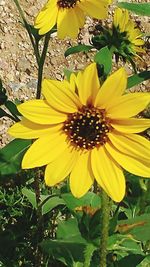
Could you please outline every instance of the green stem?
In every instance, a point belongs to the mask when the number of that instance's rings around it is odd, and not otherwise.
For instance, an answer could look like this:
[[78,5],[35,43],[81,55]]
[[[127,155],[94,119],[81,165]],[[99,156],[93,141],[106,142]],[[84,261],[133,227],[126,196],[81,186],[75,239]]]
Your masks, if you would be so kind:
[[109,204],[109,198],[105,192],[103,190],[101,194],[102,202],[102,223],[101,236],[100,253],[100,267],[107,267],[106,259],[107,253],[107,242],[108,238],[109,222],[109,213],[110,209]]
[[24,15],[23,10],[22,10],[18,0],[14,0],[14,4],[15,3],[21,18],[22,18],[23,24],[27,31],[32,45],[33,47],[34,52],[38,66],[39,64],[40,58],[39,51],[37,45],[36,45],[33,37],[32,34],[30,27],[30,26],[27,21]]
[[47,33],[45,37],[43,49],[40,59],[38,66],[38,78],[37,91],[36,98],[39,99],[40,99],[41,95],[41,85],[42,81],[43,69],[45,60],[48,47],[50,37],[50,33]]
[[35,258],[35,267],[41,267],[42,258],[43,256],[39,247],[39,243],[42,241],[43,237],[43,223],[42,208],[41,204],[40,189],[40,176],[41,174],[39,169],[35,171],[34,184],[34,188],[36,197],[37,209],[36,216],[37,214],[37,222],[36,237],[36,241]]

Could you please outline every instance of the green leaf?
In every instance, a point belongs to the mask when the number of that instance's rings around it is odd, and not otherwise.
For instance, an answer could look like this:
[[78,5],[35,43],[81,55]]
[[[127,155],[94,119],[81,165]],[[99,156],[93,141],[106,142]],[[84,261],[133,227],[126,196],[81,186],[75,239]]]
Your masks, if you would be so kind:
[[83,239],[79,230],[77,220],[75,218],[71,218],[66,221],[60,221],[58,225],[57,233],[57,237],[58,239],[69,240],[79,243],[86,243],[85,239]]
[[42,207],[42,215],[43,215],[49,212],[53,209],[57,207],[59,205],[65,205],[65,201],[59,197],[55,196],[55,197],[48,198],[47,202],[45,198],[45,201],[43,202],[45,202],[43,206]]
[[84,260],[84,253],[83,253],[88,243],[86,241],[81,235],[78,228],[78,224],[76,219],[72,218],[68,219],[70,220],[65,221],[61,221],[58,223],[57,234],[57,239],[55,240],[47,240],[42,242],[41,245],[43,250],[50,255],[54,256],[54,258],[58,259],[69,267],[78,266],[80,266],[79,262],[83,262]]
[[133,254],[126,256],[120,260],[118,261],[119,267],[125,267],[129,266],[131,267],[135,267],[141,262],[142,262],[145,257],[145,256],[138,254]]
[[121,2],[117,4],[120,8],[124,8],[133,12],[139,15],[148,16],[150,16],[150,3],[133,3]]
[[5,117],[3,116],[7,116],[7,114],[1,107],[0,110],[0,118]]
[[93,47],[94,46],[81,44],[73,47],[71,47],[66,50],[64,56],[65,54],[65,57],[69,56],[69,55],[81,52],[87,52],[93,48]]
[[11,101],[10,102],[9,100],[5,102],[5,105],[9,111],[10,111],[12,115],[21,116],[21,115],[18,110],[16,105]]
[[132,218],[134,219],[123,220],[119,221],[119,224],[117,228],[120,233],[129,233],[137,240],[142,241],[146,241],[150,240],[150,230],[149,232],[150,226],[150,214],[143,214],[143,215]]
[[5,175],[14,174],[18,172],[21,168],[21,163],[23,156],[28,148],[31,144],[31,140],[17,139],[12,140],[10,143],[0,150],[0,175]]
[[132,76],[131,75],[128,79],[127,86],[128,89],[143,82],[144,81],[148,80],[149,78],[150,80],[150,71],[144,71],[142,72],[141,72]]
[[27,197],[28,200],[32,205],[35,209],[37,208],[36,197],[34,192],[30,190],[25,187],[22,189],[22,194]]
[[75,241],[70,239],[66,240],[61,239],[63,240],[56,239],[58,240],[54,240],[48,239],[50,240],[46,240],[41,243],[41,247],[43,251],[43,252],[62,262],[68,267],[82,266],[84,265],[79,264],[79,262],[81,263],[84,261],[83,254],[86,244],[82,243],[75,242]]
[[107,76],[110,72],[112,68],[112,56],[110,51],[107,46],[105,47],[104,47],[98,51],[94,57],[94,60],[97,64],[102,65],[103,65],[104,70],[104,74]]
[[77,207],[84,206],[90,206],[94,208],[100,208],[101,204],[101,200],[99,196],[92,192],[89,192],[82,197],[78,199],[74,197],[71,193],[68,193],[62,194],[62,197],[66,204],[69,209],[73,210]]

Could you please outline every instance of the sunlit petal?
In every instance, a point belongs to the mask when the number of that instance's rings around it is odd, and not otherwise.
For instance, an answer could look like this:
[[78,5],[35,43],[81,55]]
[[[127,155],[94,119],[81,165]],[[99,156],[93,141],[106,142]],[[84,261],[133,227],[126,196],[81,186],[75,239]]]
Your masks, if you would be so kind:
[[91,169],[90,162],[89,152],[87,152],[82,154],[81,154],[74,167],[71,173],[70,178],[70,188],[73,195],[78,198],[82,197],[90,188],[92,186],[94,179]]
[[148,119],[140,119],[134,118],[131,118],[127,119],[115,119],[111,121],[111,126],[117,130],[118,131],[126,133],[138,133],[143,131],[150,127],[150,120]]
[[125,194],[125,180],[122,169],[118,166],[117,162],[114,161],[103,146],[102,146],[98,149],[96,148],[92,150],[91,156],[91,160],[92,168],[94,175],[98,183],[104,190],[114,201],[119,202],[122,200]]
[[110,140],[114,146],[115,147],[121,152],[125,154],[132,156],[130,157],[135,157],[139,159],[139,161],[142,159],[148,159],[146,160],[150,162],[150,142],[145,138],[139,135],[133,134],[123,134],[112,132],[114,133],[109,133],[109,136],[108,134]]
[[125,170],[129,171],[129,172],[142,177],[150,177],[150,162],[148,163],[142,159],[139,159],[137,158],[124,153],[122,153],[118,150],[112,145],[110,143],[106,143],[105,146],[107,150],[110,154],[120,166],[122,166]]
[[67,116],[66,114],[59,112],[49,106],[49,105],[46,101],[42,100],[31,100],[17,106],[18,109],[21,114],[29,120],[35,123],[42,124],[54,124],[62,122],[66,120]]
[[115,119],[119,118],[120,119],[132,117],[136,115],[140,112],[144,110],[146,108],[150,101],[150,93],[129,93],[119,98],[114,101],[110,101],[110,104],[108,110],[107,108],[107,113],[110,118],[115,118]]
[[74,91],[68,88],[68,83],[67,81],[63,82],[61,82],[53,80],[49,80],[45,79],[42,84],[42,92],[48,102],[52,107],[61,112],[70,113],[76,112],[78,108],[79,108],[82,106],[78,97]]
[[127,84],[127,76],[124,68],[121,68],[108,77],[102,86],[97,95],[94,106],[101,108],[105,108],[109,106],[113,101],[114,100],[123,94],[126,88]]
[[93,104],[96,96],[99,90],[100,86],[100,84],[97,72],[97,68],[95,63],[91,64],[87,67],[86,68],[83,72],[79,72],[77,76],[77,84],[79,96],[81,101],[83,105],[89,104]]
[[69,148],[67,147],[63,152],[63,153],[58,156],[55,161],[52,162],[47,165],[45,172],[45,181],[48,186],[53,186],[65,179],[70,173],[75,165],[78,158],[79,154],[76,150],[71,147]]
[[47,164],[51,162],[57,158],[66,148],[68,146],[66,142],[66,135],[64,134],[60,134],[60,132],[59,132],[49,135],[43,136],[34,142],[24,155],[22,163],[22,167],[23,169],[30,168],[39,167]]
[[15,123],[8,131],[9,134],[17,138],[30,139],[38,138],[44,135],[50,134],[48,135],[50,135],[54,133],[59,131],[62,127],[62,124],[48,125],[37,124],[30,121],[24,118],[19,122]]

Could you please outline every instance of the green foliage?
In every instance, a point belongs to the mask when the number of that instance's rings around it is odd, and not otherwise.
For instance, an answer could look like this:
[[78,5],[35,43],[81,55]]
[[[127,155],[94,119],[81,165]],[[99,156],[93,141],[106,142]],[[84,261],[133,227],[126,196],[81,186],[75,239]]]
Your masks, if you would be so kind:
[[128,89],[141,83],[144,81],[148,80],[149,78],[150,80],[150,71],[144,71],[133,75],[129,77],[128,76],[128,80],[127,87]]
[[8,100],[5,102],[5,107],[9,110],[12,115],[17,116],[21,116],[21,115],[18,110],[16,106],[12,101]]
[[139,15],[148,16],[150,16],[150,3],[133,3],[123,2],[119,2],[117,5],[121,8],[123,8],[128,9],[128,10],[133,12]]
[[1,149],[0,154],[0,175],[8,175],[17,173],[21,168],[21,163],[23,156],[27,149],[31,144],[31,141],[29,140],[16,139],[12,141],[7,145],[3,148]]
[[65,57],[69,56],[69,55],[81,52],[87,52],[93,48],[93,46],[89,45],[79,44],[79,45],[72,47],[71,47],[66,50],[64,56],[65,54]]
[[103,48],[102,48],[98,51],[94,57],[94,61],[102,68],[103,72],[102,72],[105,77],[107,77],[110,72],[111,72],[112,66],[112,53],[111,55],[110,51],[107,46]]
[[45,198],[44,201],[41,203],[42,207],[42,215],[46,214],[58,206],[62,206],[62,205],[64,206],[65,205],[65,201],[61,198],[57,196],[52,196],[50,197],[46,196],[46,199],[45,196],[42,195],[42,199],[44,197]]
[[90,206],[91,207],[95,208],[99,208],[101,204],[101,200],[99,196],[91,192],[89,192],[82,197],[78,199],[74,197],[71,193],[68,193],[62,194],[62,197],[65,202],[67,207],[72,210],[73,210],[78,207]]

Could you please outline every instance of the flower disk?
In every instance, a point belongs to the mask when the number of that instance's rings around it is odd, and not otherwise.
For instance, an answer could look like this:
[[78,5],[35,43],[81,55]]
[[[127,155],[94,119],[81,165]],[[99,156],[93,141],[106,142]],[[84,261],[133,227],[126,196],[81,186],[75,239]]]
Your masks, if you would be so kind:
[[76,3],[78,3],[76,2],[81,0],[58,0],[57,3],[58,7],[61,8],[71,8],[75,7]]
[[78,148],[88,149],[89,150],[104,144],[107,140],[107,134],[110,130],[110,126],[105,118],[105,114],[104,110],[99,110],[93,107],[89,107],[83,106],[81,110],[68,116],[68,119],[65,121],[63,129],[66,133],[71,144]]

